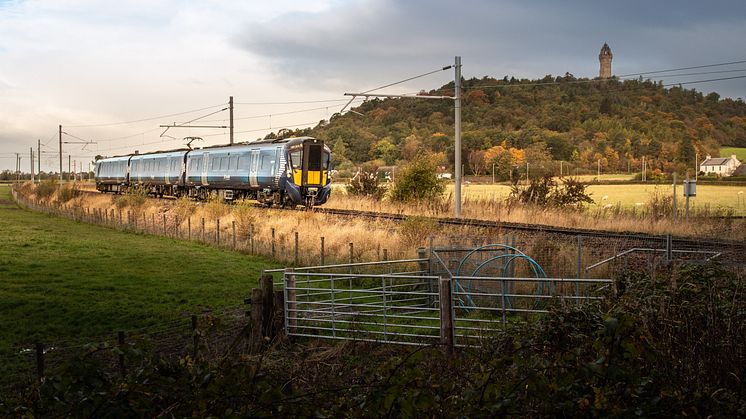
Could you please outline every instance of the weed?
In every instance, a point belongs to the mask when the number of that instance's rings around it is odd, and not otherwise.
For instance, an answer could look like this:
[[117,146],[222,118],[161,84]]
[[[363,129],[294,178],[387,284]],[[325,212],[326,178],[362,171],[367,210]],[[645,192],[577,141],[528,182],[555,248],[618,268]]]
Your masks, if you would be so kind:
[[48,202],[52,197],[56,191],[58,186],[57,182],[55,178],[51,178],[41,182],[36,186],[35,190],[35,194],[37,199]]

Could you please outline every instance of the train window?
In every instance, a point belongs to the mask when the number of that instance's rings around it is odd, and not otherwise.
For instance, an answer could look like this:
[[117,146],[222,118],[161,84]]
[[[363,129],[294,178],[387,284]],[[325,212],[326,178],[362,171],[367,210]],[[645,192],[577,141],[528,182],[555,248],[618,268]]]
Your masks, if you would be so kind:
[[226,157],[221,157],[220,162],[220,168],[219,170],[223,171],[228,170],[228,158]]
[[308,170],[313,171],[317,171],[321,170],[323,146],[319,145],[311,144],[313,145],[308,146],[308,154],[309,152],[308,161]]
[[212,157],[210,160],[210,170],[215,170],[216,162],[217,158],[216,157]]
[[232,170],[238,170],[238,156],[231,156],[230,159],[229,169]]
[[329,170],[330,157],[330,153],[329,153],[325,151],[323,154],[323,169]]
[[300,170],[302,165],[301,151],[300,149],[298,150],[290,152],[291,164],[293,168],[293,169],[297,169]]

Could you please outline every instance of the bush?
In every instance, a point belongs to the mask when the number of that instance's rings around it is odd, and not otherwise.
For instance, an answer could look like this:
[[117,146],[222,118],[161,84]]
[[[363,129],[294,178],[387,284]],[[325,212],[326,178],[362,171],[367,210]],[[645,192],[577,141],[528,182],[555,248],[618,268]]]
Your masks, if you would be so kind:
[[58,194],[58,198],[57,200],[60,204],[65,203],[81,195],[78,185],[74,183],[70,184],[69,183],[64,185],[59,189]]
[[211,194],[207,201],[204,205],[204,208],[207,218],[214,221],[226,215],[229,211],[229,207],[225,204],[224,199],[217,194]]
[[45,201],[49,201],[56,191],[58,186],[57,182],[55,178],[51,178],[41,182],[36,186],[35,193],[37,199]]
[[368,166],[361,169],[351,180],[349,184],[346,186],[346,190],[349,195],[358,196],[365,196],[377,199],[382,198],[385,193],[386,189],[378,183],[380,182],[377,173],[377,166]]
[[197,205],[192,199],[187,196],[183,196],[177,199],[172,211],[177,216],[179,220],[184,220],[193,214],[196,209]]
[[544,206],[564,207],[579,206],[585,203],[593,203],[592,198],[585,191],[586,185],[572,178],[563,179],[563,183],[559,184],[550,176],[545,176],[540,178],[534,179],[528,187],[524,188],[514,185],[511,191],[511,199],[517,199],[520,203]]
[[136,212],[144,206],[147,201],[149,190],[146,186],[141,186],[130,187],[126,193],[118,198],[115,203],[116,207],[120,210],[129,206],[132,210]]
[[256,222],[256,209],[254,203],[247,199],[241,199],[236,201],[235,201],[232,209],[232,213],[235,219],[237,228],[243,232],[248,231],[251,225]]
[[445,185],[437,176],[437,164],[435,159],[432,155],[424,154],[419,154],[416,158],[404,166],[394,181],[390,194],[392,200],[396,202],[429,201],[436,201],[441,199],[445,189]]
[[405,219],[399,226],[399,233],[404,243],[409,246],[419,246],[423,244],[424,240],[438,231],[438,224],[436,221],[426,217],[410,216]]

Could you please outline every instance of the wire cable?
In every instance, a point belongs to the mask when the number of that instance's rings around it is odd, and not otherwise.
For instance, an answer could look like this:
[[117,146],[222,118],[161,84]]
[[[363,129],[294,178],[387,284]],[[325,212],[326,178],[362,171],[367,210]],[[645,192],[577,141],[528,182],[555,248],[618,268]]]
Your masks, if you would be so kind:
[[225,102],[220,104],[206,107],[192,110],[169,114],[152,117],[145,118],[134,120],[117,122],[109,123],[91,124],[79,125],[68,125],[65,127],[77,128],[100,127],[122,125],[131,124],[141,122],[145,122],[169,117],[183,115],[193,113],[210,109],[218,107],[225,106]]
[[649,74],[663,73],[666,72],[687,70],[694,69],[715,67],[746,63],[746,60],[740,60],[738,61],[727,62],[721,63],[712,64],[693,66],[687,67],[683,67],[672,69],[651,71],[627,74],[616,76],[620,78],[624,77],[637,76]]

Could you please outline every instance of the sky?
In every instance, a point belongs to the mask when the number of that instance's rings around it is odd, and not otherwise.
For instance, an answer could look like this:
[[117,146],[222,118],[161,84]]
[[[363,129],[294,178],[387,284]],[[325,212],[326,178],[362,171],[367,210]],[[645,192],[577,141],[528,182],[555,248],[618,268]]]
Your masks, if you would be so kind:
[[[69,156],[85,169],[96,154],[109,156],[182,147],[187,136],[202,137],[193,144],[199,146],[228,143],[227,128],[160,128],[169,124],[223,126],[228,124],[227,98],[234,96],[235,141],[249,141],[280,129],[312,126],[340,111],[348,100],[343,93],[363,91],[452,65],[455,56],[461,56],[463,77],[534,78],[569,73],[581,78],[598,76],[598,52],[606,41],[614,54],[612,69],[616,76],[742,61],[735,64],[644,75],[670,84],[746,75],[746,1],[598,1],[502,0],[308,0],[298,1],[142,0],[112,1],[90,0],[0,0],[0,169],[15,170],[15,153],[22,153],[21,169],[29,171],[29,150],[42,140],[42,171],[58,171],[58,126],[63,125],[64,170]],[[437,89],[455,78],[451,69],[375,92],[395,94]],[[706,93],[716,91],[723,97],[746,98],[746,77],[685,85]]]

